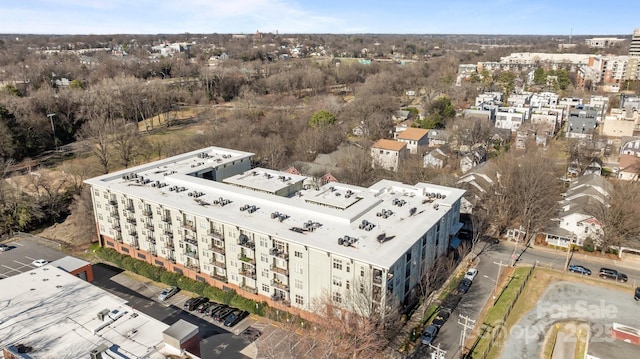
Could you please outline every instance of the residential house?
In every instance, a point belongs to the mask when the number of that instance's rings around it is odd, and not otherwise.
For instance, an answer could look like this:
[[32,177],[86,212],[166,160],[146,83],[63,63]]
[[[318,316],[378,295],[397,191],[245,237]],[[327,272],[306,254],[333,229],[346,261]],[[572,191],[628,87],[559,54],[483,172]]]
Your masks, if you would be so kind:
[[465,173],[477,166],[486,161],[487,152],[484,146],[477,146],[461,154],[460,165],[459,163],[461,173]]
[[460,212],[469,214],[473,212],[473,208],[481,199],[479,194],[488,193],[492,190],[492,186],[496,183],[496,173],[492,166],[489,166],[489,162],[484,162],[475,167],[463,175],[456,184],[459,187],[467,190],[461,202],[461,208]]
[[545,133],[552,136],[556,134],[559,129],[562,122],[563,114],[563,110],[560,108],[553,109],[551,108],[542,108],[538,109],[534,109],[531,114],[530,122],[536,130],[536,132]]
[[411,112],[407,110],[397,110],[392,116],[392,121],[395,123],[399,123],[408,120],[411,116]]
[[430,167],[440,169],[446,166],[449,158],[448,150],[444,147],[440,147],[424,154],[423,159],[424,167]]
[[621,180],[632,181],[637,181],[640,174],[640,158],[634,155],[626,154],[620,154],[619,159],[617,178]]
[[604,96],[591,96],[589,103],[589,107],[593,109],[597,109],[598,111],[598,117],[601,118],[605,116],[608,110],[609,100],[609,98]]
[[569,111],[567,134],[566,135],[567,138],[592,138],[597,125],[597,111],[590,109],[590,108],[581,106],[581,107]]
[[557,216],[553,219],[551,224],[544,230],[545,240],[548,244],[567,248],[570,243],[579,246],[583,246],[585,240],[590,237],[596,244],[602,235],[601,225],[598,219],[594,217],[593,213],[596,212],[598,207],[606,205],[612,189],[612,185],[604,177],[594,174],[589,174],[578,178],[564,195],[565,198],[560,202],[560,208]]
[[487,104],[483,104],[482,106],[477,107],[473,107],[465,110],[463,113],[464,118],[468,119],[487,120],[494,122],[495,120],[495,113],[498,106],[487,106]]
[[532,95],[532,93],[526,92],[519,94],[514,94],[510,95],[507,99],[507,106],[510,107],[522,107],[527,106],[531,103],[530,102]]
[[530,101],[530,108],[554,108],[558,105],[558,101],[559,97],[557,94],[550,92],[543,92],[537,93],[532,94]]
[[602,132],[603,136],[620,138],[623,137],[629,137],[633,136],[639,119],[638,112],[630,109],[625,110],[621,109],[612,109],[609,115],[604,117]]
[[408,153],[407,144],[403,142],[399,142],[394,140],[384,139],[380,139],[371,146],[371,150],[372,164],[374,167],[378,167],[393,171],[397,171],[402,164]]
[[499,92],[486,92],[478,95],[475,100],[475,106],[480,106],[485,103],[490,103],[497,104],[501,105],[503,101],[503,93]]
[[427,134],[428,140],[428,147],[437,147],[443,145],[448,144],[450,139],[450,134],[446,130],[434,129],[430,129]]
[[409,127],[402,131],[395,134],[395,139],[399,142],[403,142],[407,144],[407,148],[411,154],[418,154],[418,148],[427,146],[429,142],[428,138],[428,134],[429,130],[425,129]]
[[495,128],[507,129],[515,132],[525,121],[525,115],[523,112],[519,112],[512,108],[502,108],[496,113]]

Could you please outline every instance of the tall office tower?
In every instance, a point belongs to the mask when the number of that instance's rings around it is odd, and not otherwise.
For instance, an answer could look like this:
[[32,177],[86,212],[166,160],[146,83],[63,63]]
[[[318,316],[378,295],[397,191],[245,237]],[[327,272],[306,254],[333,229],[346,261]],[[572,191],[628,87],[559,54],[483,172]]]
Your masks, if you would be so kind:
[[640,28],[638,28],[634,30],[631,41],[629,52],[629,56],[640,56]]

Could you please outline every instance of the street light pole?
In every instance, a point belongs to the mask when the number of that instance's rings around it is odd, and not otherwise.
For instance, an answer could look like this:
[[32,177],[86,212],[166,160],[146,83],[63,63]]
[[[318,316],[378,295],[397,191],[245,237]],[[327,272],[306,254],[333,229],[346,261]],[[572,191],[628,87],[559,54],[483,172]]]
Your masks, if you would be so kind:
[[57,115],[54,113],[50,113],[46,115],[50,120],[52,128],[53,139],[54,143],[55,151],[57,152],[58,150],[56,137],[55,132],[55,128],[53,120],[53,117]]

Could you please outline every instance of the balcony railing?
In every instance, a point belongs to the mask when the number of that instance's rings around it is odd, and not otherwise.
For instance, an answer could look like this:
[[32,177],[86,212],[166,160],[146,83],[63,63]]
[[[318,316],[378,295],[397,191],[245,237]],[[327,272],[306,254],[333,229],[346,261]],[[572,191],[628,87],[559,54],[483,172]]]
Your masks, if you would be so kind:
[[109,200],[108,204],[111,206],[116,207],[118,206],[118,202],[115,200]]
[[123,239],[121,233],[120,234],[119,232],[115,234],[115,240],[121,243],[123,242]]
[[137,238],[138,235],[136,231],[134,230],[132,230],[127,233],[132,237]]
[[145,225],[146,228],[151,231],[154,231],[155,229],[154,223],[150,222],[146,222]]
[[269,251],[270,255],[278,257],[286,260],[289,256],[288,252],[286,252],[277,248],[271,248]]
[[188,263],[185,267],[187,267],[187,268],[197,272],[200,272],[200,266],[196,264],[192,263]]
[[168,241],[164,242],[164,244],[165,248],[172,249],[174,248],[174,243],[169,241]]
[[210,236],[217,239],[224,241],[224,235],[222,232],[215,230],[210,229],[207,233]]
[[192,258],[198,259],[199,257],[199,256],[198,252],[194,251],[184,251],[184,255],[185,255]]
[[275,287],[288,292],[289,290],[289,286],[285,284],[280,281],[274,279],[274,280],[271,281],[271,285]]
[[213,245],[209,245],[208,249],[216,253],[223,254],[225,254],[225,248],[219,247],[215,245],[211,244]]
[[189,234],[185,234],[183,237],[185,242],[192,244],[197,244],[197,240],[195,236]]
[[289,275],[289,271],[286,269],[281,268],[275,265],[272,265],[271,268],[271,270],[277,273],[287,276]]
[[243,284],[240,286],[242,290],[247,291],[252,293],[257,294],[257,288],[244,284]]
[[156,244],[156,238],[154,237],[147,237],[147,241],[152,244]]
[[213,272],[209,275],[214,279],[226,283],[228,280],[226,276],[219,274],[215,272]]
[[217,267],[225,269],[226,268],[226,264],[224,262],[220,262],[212,258],[210,261],[211,264]]
[[153,211],[151,210],[143,210],[143,215],[147,217],[152,217],[153,215]]
[[288,306],[290,306],[290,302],[284,294],[275,294],[271,296],[271,299],[275,302],[280,302]]
[[171,217],[169,216],[162,216],[161,219],[161,221],[165,223],[169,223],[169,225],[172,221]]
[[131,224],[136,224],[136,222],[137,222],[135,217],[127,217],[126,221]]
[[109,215],[113,217],[118,217],[119,215],[119,213],[117,207],[115,207],[110,210],[109,211]]
[[245,277],[250,278],[254,280],[257,278],[256,272],[255,271],[245,270],[244,271],[240,271],[240,275]]
[[174,234],[173,235],[173,231],[169,230],[165,230],[164,233],[167,237],[172,238],[173,238]]
[[194,223],[192,222],[184,222],[183,224],[183,228],[184,228],[191,231],[196,231],[196,227]]
[[239,245],[253,250],[254,248],[255,250],[255,242],[251,241],[247,239],[239,239],[238,242]]
[[256,262],[257,261],[253,258],[246,257],[245,255],[241,254],[239,254],[238,257],[238,259],[246,263],[251,264],[255,266]]

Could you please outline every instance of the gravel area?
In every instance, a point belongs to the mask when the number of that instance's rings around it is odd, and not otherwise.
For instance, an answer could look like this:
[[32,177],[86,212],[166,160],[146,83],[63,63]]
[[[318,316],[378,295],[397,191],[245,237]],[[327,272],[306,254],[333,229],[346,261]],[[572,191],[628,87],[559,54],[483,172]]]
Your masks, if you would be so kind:
[[[640,304],[633,299],[633,294],[623,291],[580,283],[564,282],[559,282],[550,286],[541,298],[534,309],[521,318],[519,322],[508,332],[502,332],[508,336],[501,357],[505,359],[539,359],[545,335],[550,326],[559,321],[574,320],[585,322],[591,329],[589,348],[588,352],[599,355],[603,348],[607,348],[607,358],[618,359],[625,359],[635,357],[640,357],[640,347],[612,339],[610,330],[614,322],[640,329]],[[576,325],[577,331],[586,325]]]

